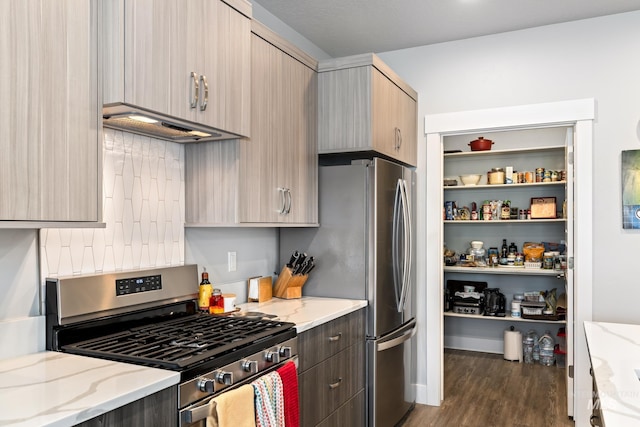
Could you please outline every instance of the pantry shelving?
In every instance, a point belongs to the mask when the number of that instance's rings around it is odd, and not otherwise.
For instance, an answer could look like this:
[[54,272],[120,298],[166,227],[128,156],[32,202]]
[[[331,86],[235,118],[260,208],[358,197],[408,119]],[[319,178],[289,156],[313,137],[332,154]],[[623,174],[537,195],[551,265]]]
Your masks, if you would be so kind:
[[[572,181],[566,171],[572,167],[567,162],[569,147],[567,127],[532,129],[503,132],[487,135],[495,142],[491,150],[472,152],[468,147],[469,135],[454,135],[443,138],[443,181],[456,179],[458,185],[442,185],[442,200],[461,209],[471,210],[476,205],[478,219],[446,219],[443,211],[442,230],[444,246],[458,255],[467,253],[471,240],[484,241],[484,249],[500,248],[503,239],[515,243],[520,253],[525,242],[556,243],[568,241],[567,230],[571,223],[565,216],[567,211],[562,207],[568,198],[568,187]],[[499,288],[506,300],[504,317],[443,311],[445,347],[497,353],[502,353],[502,332],[510,325],[520,325],[523,333],[532,328],[541,333],[550,328],[555,335],[558,328],[567,324],[567,320],[527,319],[511,316],[511,303],[516,293],[555,290],[558,297],[567,291],[567,276],[564,270],[502,266],[485,267],[462,265],[442,265],[442,284],[445,289],[450,281],[463,281],[478,282],[489,288]],[[535,219],[482,219],[481,206],[490,202],[499,204],[508,200],[511,207],[526,211],[531,208],[532,198],[555,198],[555,213],[552,218]],[[515,181],[517,171],[532,173],[534,182],[520,183],[488,184],[488,171],[495,167],[513,169]],[[562,171],[568,179],[542,182],[542,177],[536,180],[535,171],[539,168],[554,171]],[[482,174],[478,185],[461,185],[460,175]],[[452,300],[448,307],[453,308]]]
[[549,324],[566,324],[566,320],[546,320],[528,319],[510,316],[512,315],[507,313],[505,317],[486,316],[467,314],[449,312],[445,312],[443,316],[448,317],[464,318],[478,320],[489,320],[498,321],[519,322],[536,323]]
[[494,275],[498,274],[509,275],[522,275],[545,276],[552,276],[557,278],[560,276],[564,277],[564,272],[559,270],[536,268],[512,267],[503,267],[499,266],[495,267],[476,267],[454,266],[444,266],[442,270],[446,273],[454,273],[452,272],[467,274],[485,274]]

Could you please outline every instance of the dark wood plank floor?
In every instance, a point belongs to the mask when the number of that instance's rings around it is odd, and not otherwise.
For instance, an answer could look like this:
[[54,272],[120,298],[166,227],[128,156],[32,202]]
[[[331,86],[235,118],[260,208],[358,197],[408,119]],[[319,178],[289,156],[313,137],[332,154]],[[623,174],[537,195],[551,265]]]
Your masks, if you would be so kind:
[[417,405],[402,425],[404,427],[432,426],[479,427],[537,427],[544,426],[565,427],[574,426],[574,422],[566,415],[566,391],[564,369],[505,361],[501,355],[454,350],[446,350],[444,358],[445,380],[444,389],[445,397],[441,407]]

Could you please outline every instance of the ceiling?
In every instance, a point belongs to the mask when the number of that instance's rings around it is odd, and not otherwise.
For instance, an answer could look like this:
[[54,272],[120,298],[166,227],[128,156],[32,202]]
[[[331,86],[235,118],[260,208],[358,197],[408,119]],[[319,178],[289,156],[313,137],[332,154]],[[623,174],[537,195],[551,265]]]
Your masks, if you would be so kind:
[[377,53],[535,27],[631,11],[640,9],[640,0],[253,0],[258,4],[312,42],[332,57],[372,52]]

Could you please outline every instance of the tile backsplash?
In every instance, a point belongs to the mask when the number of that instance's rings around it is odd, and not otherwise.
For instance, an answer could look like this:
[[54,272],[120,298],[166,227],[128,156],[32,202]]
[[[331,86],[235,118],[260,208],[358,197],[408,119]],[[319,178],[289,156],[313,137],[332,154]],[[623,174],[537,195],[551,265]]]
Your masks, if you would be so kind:
[[42,284],[45,277],[56,277],[178,265],[184,264],[184,220],[185,214],[184,145],[110,129],[104,129],[103,171],[103,221],[107,227],[102,229],[44,229],[40,231],[40,248]]

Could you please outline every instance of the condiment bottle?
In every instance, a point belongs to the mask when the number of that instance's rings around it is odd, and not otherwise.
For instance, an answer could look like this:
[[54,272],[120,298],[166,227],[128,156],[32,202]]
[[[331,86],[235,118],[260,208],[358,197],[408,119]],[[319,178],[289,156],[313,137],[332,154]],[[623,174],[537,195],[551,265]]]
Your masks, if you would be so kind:
[[210,299],[213,290],[208,278],[208,273],[206,272],[206,268],[204,268],[200,285],[199,286],[199,293],[198,302],[199,310],[206,313],[209,313]]
[[221,290],[217,288],[215,288],[210,298],[209,309],[209,313],[214,314],[224,313],[224,299],[222,295]]
[[503,239],[503,241],[501,249],[501,258],[506,258],[508,253],[508,247],[506,241],[506,239]]

